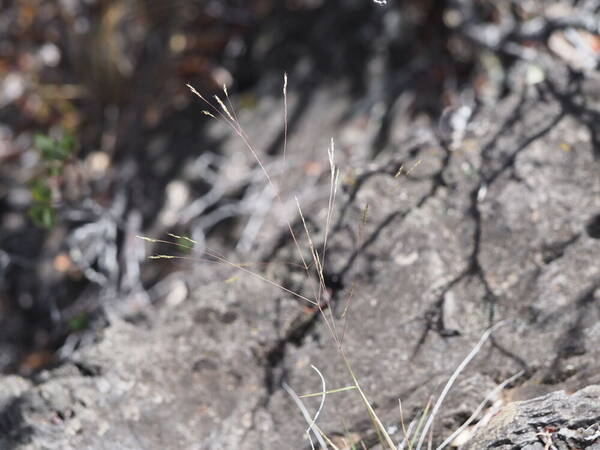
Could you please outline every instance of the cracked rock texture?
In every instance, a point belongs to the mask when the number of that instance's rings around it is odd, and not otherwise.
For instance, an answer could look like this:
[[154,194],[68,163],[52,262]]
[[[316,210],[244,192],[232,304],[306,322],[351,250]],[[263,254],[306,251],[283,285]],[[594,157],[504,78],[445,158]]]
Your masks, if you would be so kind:
[[510,449],[519,448],[531,450],[543,450],[548,447],[560,450],[587,448],[587,449],[600,449],[600,386],[596,385],[588,387],[570,395],[563,391],[559,391],[530,400],[511,403],[501,410],[492,420],[465,448],[473,450],[480,449]]
[[[439,412],[434,428],[434,442],[439,443],[458,427],[496,384],[522,370],[525,374],[497,400],[509,403],[466,448],[544,449],[547,431],[558,448],[600,448],[597,426],[600,376],[600,172],[597,133],[600,81],[592,76],[573,80],[556,69],[551,78],[535,86],[525,86],[496,105],[477,110],[463,141],[451,149],[430,128],[415,126],[407,136],[392,136],[386,149],[373,160],[344,160],[344,146],[361,145],[356,122],[342,120],[344,100],[320,115],[326,93],[314,100],[312,119],[299,127],[311,131],[311,149],[327,146],[331,132],[339,134],[341,184],[327,250],[326,283],[331,295],[330,310],[340,326],[347,320],[343,344],[360,382],[395,441],[402,440],[398,399],[402,399],[405,421],[411,421],[442,386],[489,326],[506,320],[462,374]],[[330,390],[352,383],[321,316],[297,298],[257,278],[224,267],[206,266],[184,276],[190,295],[184,300],[168,302],[134,323],[114,320],[93,345],[77,351],[69,361],[30,380],[14,377],[0,378],[0,449],[306,449],[305,421],[281,386],[283,380],[298,393],[319,392],[322,382],[310,367],[313,363],[323,374]],[[378,446],[365,409],[354,391],[329,395],[318,423],[330,436],[363,442],[370,449]],[[285,262],[300,262],[285,229],[276,222],[262,231],[264,275],[307,297],[312,291],[306,276]],[[305,211],[317,243],[322,242],[327,189],[326,179],[322,196],[313,197]],[[306,406],[312,410],[319,400],[307,399]]]

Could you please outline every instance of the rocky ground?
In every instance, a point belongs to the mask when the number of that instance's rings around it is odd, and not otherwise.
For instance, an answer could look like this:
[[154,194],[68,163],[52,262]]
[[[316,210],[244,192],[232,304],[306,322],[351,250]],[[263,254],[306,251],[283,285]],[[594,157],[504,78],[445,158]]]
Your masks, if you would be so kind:
[[[434,430],[435,443],[458,427],[497,383],[523,370],[516,384],[500,393],[502,401],[523,400],[557,390],[565,391],[544,399],[544,414],[527,402],[519,419],[524,434],[499,428],[495,443],[469,444],[473,448],[544,448],[544,429],[566,449],[598,442],[597,430],[580,431],[598,423],[597,387],[570,394],[600,381],[598,364],[600,271],[599,263],[600,166],[595,153],[594,119],[600,98],[599,78],[573,79],[563,70],[532,86],[523,81],[520,90],[493,107],[476,111],[464,138],[451,149],[432,130],[417,128],[369,164],[341,163],[340,188],[328,249],[327,285],[338,326],[348,320],[343,344],[361,383],[395,439],[401,439],[398,402],[401,398],[405,420],[410,421],[440,388],[490,325],[505,321],[457,381],[439,413]],[[305,423],[281,385],[284,380],[298,393],[319,392],[321,382],[309,366],[316,365],[332,389],[351,384],[322,314],[276,287],[231,268],[205,266],[172,278],[166,290],[183,294],[169,296],[164,305],[134,324],[116,319],[98,335],[97,343],[75,352],[69,361],[30,380],[14,376],[1,379],[3,448],[266,448],[303,448]],[[331,435],[362,440],[370,447],[377,444],[367,414],[354,392],[330,394],[318,424]],[[294,291],[310,297],[310,279],[284,263],[295,258],[295,246],[272,237],[261,242],[267,267],[261,272]],[[305,208],[317,242],[322,242],[324,196]],[[331,108],[335,111],[308,119],[313,136],[324,136],[331,115],[339,114],[344,108]],[[343,134],[355,132],[356,124],[338,128],[340,153],[344,153]],[[410,173],[396,176],[400,167],[411,168]]]
[[[321,372],[328,389],[349,387],[353,382],[334,337],[338,338],[362,388],[395,444],[403,440],[404,430],[436,401],[448,379],[490,328],[495,330],[457,379],[434,418],[431,437],[435,449],[487,400],[474,422],[451,441],[460,448],[553,449],[600,448],[600,307],[600,144],[598,140],[600,76],[576,50],[565,52],[564,29],[594,31],[594,23],[573,14],[568,22],[554,19],[506,28],[490,19],[504,35],[494,41],[482,22],[453,22],[451,12],[467,13],[451,1],[441,11],[429,10],[413,35],[423,37],[429,25],[444,17],[447,37],[479,50],[468,76],[472,84],[460,90],[444,87],[450,80],[431,84],[450,59],[416,58],[402,66],[388,52],[398,43],[391,32],[365,58],[365,71],[358,77],[317,76],[318,68],[358,49],[350,45],[339,55],[317,52],[319,36],[341,36],[333,10],[317,9],[315,34],[299,54],[309,55],[289,69],[287,96],[288,133],[283,130],[282,72],[268,70],[249,91],[231,95],[246,135],[199,113],[206,105],[188,91],[190,106],[119,147],[124,156],[113,155],[111,181],[87,205],[94,214],[74,217],[74,206],[45,240],[43,256],[56,265],[58,255],[67,255],[79,281],[44,283],[43,270],[38,271],[43,299],[56,298],[60,326],[84,315],[89,326],[75,327],[61,339],[49,364],[20,363],[10,339],[28,316],[4,317],[6,367],[35,367],[0,376],[0,449],[309,449],[305,420],[284,385],[300,395],[322,391]],[[356,389],[328,394],[317,423],[338,448],[383,448]],[[9,247],[5,296],[34,279]],[[198,242],[192,250],[135,239],[136,234],[169,239],[167,232],[190,235]],[[340,171],[336,199],[328,229],[330,138],[335,142],[335,161]],[[294,196],[298,198],[315,249],[327,248],[321,279],[315,267]],[[368,22],[389,24],[381,11],[369,7],[362,32],[374,32]],[[243,139],[252,142],[280,195],[275,194]],[[448,108],[434,107],[435,88],[451,98]],[[184,260],[158,259],[142,263],[145,254],[182,255]],[[347,7],[345,25],[360,17],[361,7]],[[317,410],[320,398],[305,398],[310,414]],[[418,87],[421,77],[432,86],[428,95]],[[222,252],[233,264],[215,264]],[[19,242],[19,228],[5,242]],[[493,390],[512,376],[511,383]]]

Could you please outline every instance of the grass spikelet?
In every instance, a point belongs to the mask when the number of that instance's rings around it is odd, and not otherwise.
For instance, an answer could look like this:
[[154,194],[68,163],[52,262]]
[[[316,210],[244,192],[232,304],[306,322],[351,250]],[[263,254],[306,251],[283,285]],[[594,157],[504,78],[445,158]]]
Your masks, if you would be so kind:
[[235,122],[235,120],[227,107],[220,98],[216,95],[214,95],[214,97],[220,106],[232,122]]
[[168,236],[181,240],[186,241],[192,244],[192,245],[196,245],[198,242],[186,236],[182,236],[171,233],[168,233]]
[[284,131],[283,154],[284,163],[286,159],[287,139],[288,126],[287,101],[287,84],[288,80],[286,71],[284,73],[283,93],[284,105]]
[[210,104],[194,87],[189,84],[186,84],[186,86],[190,89],[193,94],[197,96],[201,99],[206,103]]

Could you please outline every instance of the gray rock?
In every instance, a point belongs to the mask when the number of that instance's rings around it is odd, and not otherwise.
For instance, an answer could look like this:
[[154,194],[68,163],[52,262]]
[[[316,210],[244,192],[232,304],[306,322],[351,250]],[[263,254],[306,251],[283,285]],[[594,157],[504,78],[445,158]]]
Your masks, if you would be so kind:
[[[327,290],[332,300],[325,314],[343,333],[343,348],[362,386],[396,443],[402,438],[398,398],[402,400],[405,423],[415,419],[431,397],[436,398],[448,378],[488,328],[499,321],[506,321],[459,377],[438,414],[433,429],[434,443],[439,443],[456,429],[497,383],[522,370],[522,383],[572,391],[600,382],[600,262],[600,168],[594,124],[600,97],[599,79],[587,78],[581,88],[586,100],[570,94],[566,76],[557,69],[541,87],[526,86],[497,105],[476,112],[461,143],[450,152],[427,124],[411,126],[407,117],[395,118],[398,128],[412,133],[393,137],[387,149],[368,162],[359,120],[342,122],[343,107],[319,113],[335,95],[319,95],[298,130],[311,130],[310,152],[298,156],[297,167],[315,163],[317,142],[324,144],[317,165],[326,171],[329,133],[339,126],[339,155],[354,146],[359,150],[341,159],[341,185],[326,257]],[[283,449],[307,447],[304,419],[280,384],[284,381],[299,394],[320,392],[321,380],[309,366],[314,365],[324,375],[328,390],[348,386],[352,380],[331,335],[331,327],[312,305],[255,277],[223,267],[204,266],[185,276],[191,297],[156,309],[146,322],[135,325],[115,320],[92,346],[77,351],[70,361],[30,382],[17,377],[0,378],[0,449]],[[563,392],[507,407],[517,418],[538,417],[539,422],[522,422],[523,436],[537,433],[534,425],[559,420],[566,433],[590,426],[595,407],[578,408],[599,392],[593,387],[568,397]],[[302,295],[312,297],[317,279],[288,262],[300,263],[296,251],[281,223],[274,220],[258,234],[265,276]],[[378,445],[368,415],[355,390],[328,395],[317,424],[334,439],[362,440],[370,447]],[[326,176],[311,180],[324,195],[304,195],[314,242],[321,245],[328,189]],[[542,441],[525,438],[512,448],[543,448]],[[309,412],[318,406],[318,398],[304,400]],[[294,177],[285,178],[283,194],[290,191]],[[538,396],[522,389],[520,400]],[[305,171],[295,178],[308,184]]]
[[494,449],[518,449],[527,450],[551,448],[562,450],[584,448],[600,448],[600,386],[594,384],[571,395],[562,390],[530,400],[511,403],[506,406],[465,446],[465,450]]
[[[600,190],[599,161],[593,155],[591,128],[550,97],[542,99],[535,90],[525,89],[520,96],[509,97],[492,110],[483,110],[474,118],[472,135],[459,148],[449,154],[432,138],[416,148],[399,147],[394,160],[409,161],[414,152],[425,161],[406,178],[396,178],[388,170],[373,171],[359,178],[362,182],[338,214],[338,231],[330,241],[330,269],[345,286],[335,294],[339,316],[350,302],[344,345],[360,381],[386,423],[395,425],[397,441],[401,438],[397,400],[401,398],[410,421],[431,396],[435,396],[487,327],[500,320],[509,320],[461,375],[464,383],[453,387],[438,416],[436,431],[440,436],[449,435],[475,408],[494,384],[522,370],[535,383],[561,388],[560,383],[568,381],[573,389],[599,382],[600,372],[598,353],[600,335],[598,301],[600,283],[599,242],[589,231],[588,221],[600,212],[599,196],[589,195]],[[319,381],[308,367],[309,361],[323,372],[331,389],[348,385],[351,381],[334,345],[323,345],[331,341],[329,327],[321,321],[302,347],[291,349],[284,363],[289,384],[302,393],[319,391]],[[346,428],[371,435],[362,403],[332,395],[319,421],[324,428],[343,434]],[[284,393],[276,393],[270,407],[277,412],[289,403]],[[278,429],[290,430],[288,418],[275,414]],[[361,213],[368,203],[368,220],[361,226]],[[378,167],[392,166],[389,158]]]
[[259,356],[265,346],[273,345],[276,337],[271,326],[273,305],[264,300],[275,295],[260,282],[253,279],[227,284],[224,279],[198,289],[198,294],[176,308],[164,307],[154,319],[144,327],[117,321],[107,328],[98,344],[78,352],[72,363],[42,374],[38,383],[32,385],[16,377],[4,378],[0,384],[0,448],[114,449],[163,448],[214,448],[207,437],[221,429],[232,448],[239,447],[242,438],[249,442],[248,430],[252,425],[252,412],[262,404],[265,394],[264,373]]

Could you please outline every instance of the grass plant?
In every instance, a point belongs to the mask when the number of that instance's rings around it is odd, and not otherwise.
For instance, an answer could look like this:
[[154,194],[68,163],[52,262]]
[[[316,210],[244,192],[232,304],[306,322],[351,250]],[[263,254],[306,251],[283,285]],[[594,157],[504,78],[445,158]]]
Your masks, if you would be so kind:
[[[217,251],[204,247],[206,257],[203,261],[225,264],[277,288],[318,309],[347,371],[351,382],[349,386],[327,390],[325,378],[315,366],[311,366],[320,378],[322,388],[320,392],[299,395],[285,382],[282,387],[290,396],[301,412],[308,425],[306,431],[311,447],[316,448],[314,443],[323,449],[342,450],[324,432],[317,424],[318,419],[328,395],[351,391],[357,392],[371,421],[373,429],[382,448],[397,450],[403,449],[422,450],[428,435],[430,448],[433,425],[446,397],[460,374],[481,349],[490,336],[502,323],[497,324],[483,333],[479,341],[451,375],[435,403],[429,402],[418,417],[406,427],[401,402],[399,402],[403,440],[396,444],[377,414],[367,394],[360,384],[343,344],[347,326],[352,295],[349,295],[341,317],[343,324],[339,326],[329,305],[330,299],[326,288],[324,264],[333,216],[339,181],[339,169],[335,163],[335,144],[332,138],[328,150],[329,172],[329,193],[322,245],[317,246],[310,232],[299,199],[295,198],[298,216],[302,221],[307,249],[312,257],[310,261],[305,258],[300,239],[294,231],[290,221],[286,218],[286,224],[303,269],[312,284],[312,298],[293,291],[252,269],[252,264],[233,262]],[[283,206],[283,201],[277,186],[247,134],[240,124],[226,87],[223,87],[223,98],[216,95],[209,100],[188,83],[189,90],[209,108],[202,112],[212,118],[225,121],[240,139],[260,168],[268,185],[272,188],[279,206]],[[505,386],[519,377],[520,373],[502,383],[488,395],[469,419],[436,449],[445,448],[475,420],[489,400]],[[141,236],[140,238],[153,243],[164,243],[187,249],[195,246],[195,241],[187,237],[169,234],[175,241],[164,240]],[[283,157],[286,158],[288,133],[287,114],[287,74],[283,76],[284,130]],[[315,414],[311,415],[301,399],[320,396],[320,404]],[[173,258],[198,260],[198,258],[160,254],[149,257],[154,259]],[[367,218],[368,204],[364,211],[358,234],[359,241]],[[354,443],[351,448],[357,448]]]

